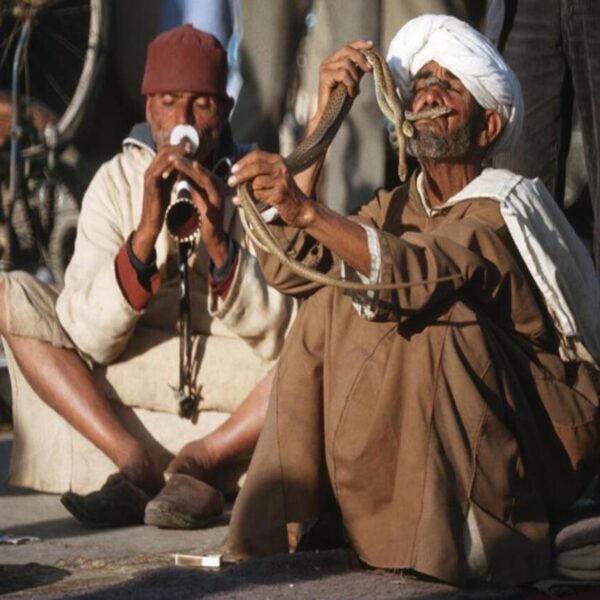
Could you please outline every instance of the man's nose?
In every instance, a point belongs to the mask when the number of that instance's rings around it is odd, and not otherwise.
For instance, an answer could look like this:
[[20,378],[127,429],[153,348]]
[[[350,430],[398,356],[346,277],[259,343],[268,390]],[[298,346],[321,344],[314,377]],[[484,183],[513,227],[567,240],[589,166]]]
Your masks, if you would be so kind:
[[444,104],[442,87],[436,83],[431,83],[423,90],[418,95],[418,97],[415,103],[415,110],[419,110],[425,106],[440,106]]
[[175,118],[177,124],[193,124],[192,122],[193,112],[190,105],[187,103],[181,103],[177,108]]

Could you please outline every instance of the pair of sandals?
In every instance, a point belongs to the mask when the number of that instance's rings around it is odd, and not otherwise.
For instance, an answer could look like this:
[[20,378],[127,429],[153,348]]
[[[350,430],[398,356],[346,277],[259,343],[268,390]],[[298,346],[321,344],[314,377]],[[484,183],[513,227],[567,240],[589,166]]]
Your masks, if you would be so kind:
[[199,480],[184,474],[174,474],[156,497],[152,499],[148,494],[121,475],[118,474],[109,478],[104,486],[98,491],[83,495],[72,492],[67,492],[61,496],[61,502],[70,513],[86,526],[95,528],[120,527],[144,524],[171,529],[198,529],[210,525],[222,514],[225,502],[223,494],[218,490]]

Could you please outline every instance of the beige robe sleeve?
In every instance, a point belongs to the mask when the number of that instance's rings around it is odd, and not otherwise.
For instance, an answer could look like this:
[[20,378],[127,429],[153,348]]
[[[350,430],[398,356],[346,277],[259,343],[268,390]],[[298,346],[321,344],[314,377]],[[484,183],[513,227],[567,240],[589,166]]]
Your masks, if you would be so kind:
[[240,248],[238,261],[231,285],[224,300],[211,292],[209,302],[209,314],[221,320],[231,332],[247,342],[257,355],[266,360],[274,360],[279,354],[289,327],[297,310],[297,301],[283,294],[267,284],[256,258],[246,248]]
[[130,192],[125,178],[115,180],[114,172],[118,172],[118,161],[114,160],[102,166],[92,181],[84,197],[79,222],[74,254],[65,275],[65,286],[57,301],[56,308],[60,322],[78,348],[99,364],[106,364],[115,359],[125,348],[142,313],[133,309],[121,291],[116,275],[115,258],[126,239],[122,228],[119,212],[119,198]]
[[[98,364],[107,364],[115,360],[125,349],[143,312],[131,307],[120,288],[115,269],[115,257],[138,221],[141,208],[141,199],[136,203],[131,200],[141,198],[143,169],[130,158],[121,156],[104,165],[95,176],[84,198],[79,222],[75,251],[65,277],[65,287],[58,299],[56,308],[61,324],[78,348]],[[294,300],[269,287],[252,254],[242,245],[233,282],[225,299],[210,295],[208,311],[210,315],[221,320],[231,332],[248,343],[257,355],[266,360],[277,358],[296,309]],[[225,220],[229,233],[239,240],[237,221],[231,214]],[[159,264],[164,260],[164,250],[157,249]]]

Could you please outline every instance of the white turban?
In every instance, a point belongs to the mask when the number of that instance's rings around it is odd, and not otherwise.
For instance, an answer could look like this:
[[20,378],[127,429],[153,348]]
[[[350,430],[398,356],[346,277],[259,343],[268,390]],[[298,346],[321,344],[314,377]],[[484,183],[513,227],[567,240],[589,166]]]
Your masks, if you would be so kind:
[[441,15],[423,15],[410,21],[397,32],[390,45],[387,59],[403,100],[407,103],[411,97],[411,86],[413,78],[428,61],[435,61],[458,77],[479,104],[485,109],[492,109],[499,113],[504,125],[503,131],[490,148],[489,156],[508,149],[514,144],[521,131],[523,116],[523,100],[520,85],[515,75],[489,40],[466,23],[453,17]]

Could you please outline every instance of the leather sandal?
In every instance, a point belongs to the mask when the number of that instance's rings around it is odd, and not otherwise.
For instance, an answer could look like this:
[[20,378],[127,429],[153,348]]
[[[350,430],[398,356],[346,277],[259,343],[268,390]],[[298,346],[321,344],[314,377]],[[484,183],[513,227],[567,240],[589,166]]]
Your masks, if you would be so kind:
[[188,475],[182,474],[173,474],[165,486],[157,496],[146,505],[144,522],[148,525],[153,525],[160,528],[179,529],[199,529],[207,526],[214,522],[223,512],[225,502],[223,494],[218,490],[207,484]]

